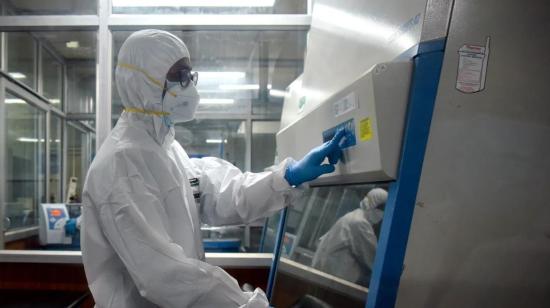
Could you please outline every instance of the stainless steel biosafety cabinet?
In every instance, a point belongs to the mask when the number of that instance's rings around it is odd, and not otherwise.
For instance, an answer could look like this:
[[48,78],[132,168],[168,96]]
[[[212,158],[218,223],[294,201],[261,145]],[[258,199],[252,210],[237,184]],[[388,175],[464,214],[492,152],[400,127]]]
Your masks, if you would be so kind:
[[[324,189],[333,189],[321,199],[346,199],[346,188],[355,185],[381,185],[390,189],[368,288],[360,288],[329,277],[309,266],[315,245],[313,238],[328,230],[322,226],[323,216],[339,216],[343,203],[330,210],[325,203],[298,205],[284,210],[275,233],[274,222],[271,234],[275,253],[267,294],[274,299],[280,273],[292,272],[303,281],[322,284],[344,294],[366,297],[366,307],[548,307],[550,284],[550,192],[547,188],[550,178],[550,115],[548,83],[550,74],[549,4],[544,1],[477,1],[473,0],[353,1],[319,0],[314,3],[311,29],[309,33],[304,74],[288,87],[277,143],[278,156],[300,158],[311,148],[331,138],[338,128],[349,130],[355,138],[334,172],[310,183],[312,197]],[[309,230],[305,217],[313,217],[318,223]]]

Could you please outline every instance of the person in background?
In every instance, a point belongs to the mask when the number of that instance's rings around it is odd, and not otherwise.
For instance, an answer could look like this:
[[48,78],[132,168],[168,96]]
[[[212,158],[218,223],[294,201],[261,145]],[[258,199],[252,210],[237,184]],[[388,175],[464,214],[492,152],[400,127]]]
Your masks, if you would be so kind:
[[360,207],[343,216],[331,227],[327,233],[320,238],[320,242],[313,259],[312,264],[313,267],[327,273],[364,286],[368,286],[374,261],[377,245],[378,232],[375,231],[381,223],[383,215],[383,209],[387,200],[388,193],[383,189],[379,188],[375,188],[368,192],[368,193],[360,203]]

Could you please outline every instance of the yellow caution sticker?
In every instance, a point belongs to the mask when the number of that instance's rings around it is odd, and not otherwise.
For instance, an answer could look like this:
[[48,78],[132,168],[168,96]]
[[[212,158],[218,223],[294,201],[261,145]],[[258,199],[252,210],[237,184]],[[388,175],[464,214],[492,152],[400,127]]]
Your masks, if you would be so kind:
[[373,135],[371,123],[371,121],[369,117],[362,119],[359,124],[359,139],[362,141],[368,141],[372,139]]

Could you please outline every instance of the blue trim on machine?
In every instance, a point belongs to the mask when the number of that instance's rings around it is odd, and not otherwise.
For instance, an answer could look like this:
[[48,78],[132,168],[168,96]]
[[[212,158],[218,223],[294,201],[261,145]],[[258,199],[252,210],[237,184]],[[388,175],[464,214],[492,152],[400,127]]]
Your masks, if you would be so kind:
[[413,59],[414,67],[412,79],[402,148],[401,159],[397,180],[390,185],[388,200],[386,206],[376,255],[366,303],[366,308],[383,308],[395,306],[411,223],[428,139],[444,54],[445,39],[420,44],[417,49],[418,53]]
[[418,46],[418,50],[417,55],[425,54],[427,53],[440,51],[444,51],[446,42],[446,39],[442,38],[441,39],[437,39],[428,41],[421,42]]
[[270,269],[267,287],[266,292],[266,296],[269,302],[271,302],[275,283],[281,250],[284,235],[284,231],[286,226],[286,221],[288,210],[288,208],[284,208],[281,212],[281,216],[279,221],[277,233],[275,241],[274,250],[273,255],[274,253],[272,264]]
[[444,50],[446,39],[436,39],[433,40],[422,42],[413,46],[407,50],[402,53],[393,60],[395,61],[404,60],[408,60],[412,59],[418,55],[427,53],[431,52]]
[[[397,295],[413,213],[429,132],[438,86],[446,40],[442,39],[423,42],[412,47],[394,59],[394,61],[412,60],[414,65],[401,156],[400,167],[396,181],[391,183],[379,240],[366,304],[366,308],[379,308],[394,307]],[[267,298],[271,302],[274,288],[287,214],[286,207],[282,212],[278,226],[273,260],[270,270],[268,284],[266,291]]]

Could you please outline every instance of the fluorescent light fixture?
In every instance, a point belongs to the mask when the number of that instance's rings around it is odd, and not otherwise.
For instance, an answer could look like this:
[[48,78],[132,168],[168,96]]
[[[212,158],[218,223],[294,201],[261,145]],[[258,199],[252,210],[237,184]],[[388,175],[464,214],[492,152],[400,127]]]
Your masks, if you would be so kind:
[[225,93],[228,91],[224,90],[220,90],[219,88],[213,89],[203,89],[199,88],[196,90],[200,93]]
[[49,99],[49,103],[50,102],[53,104],[58,104],[60,103],[60,99],[55,99],[55,98],[53,99]]
[[27,103],[22,99],[16,98],[7,98],[6,100],[5,98],[5,103],[8,104],[23,104]]
[[8,73],[12,78],[17,79],[25,79],[26,77],[27,76],[19,72],[11,72],[9,73]]
[[33,142],[35,143],[41,141],[39,142],[44,142],[44,139],[30,138],[25,137],[21,137],[21,138],[16,139],[21,142]]
[[113,0],[112,3],[113,7],[273,7],[275,0],[158,0],[154,1],[148,0]]
[[76,49],[80,47],[79,42],[80,41],[70,41],[66,42],[66,48]]
[[246,73],[245,72],[237,71],[206,71],[200,72],[199,70],[198,74],[200,79],[242,79],[246,77]]
[[270,90],[269,91],[269,95],[275,97],[286,97],[288,94],[288,92],[280,90],[272,89]]
[[[222,139],[206,139],[206,143],[211,144],[220,144],[222,143]],[[227,139],[225,139],[224,138],[223,143],[227,143]]]
[[220,89],[225,90],[259,90],[259,84],[223,84],[219,86]]
[[[46,141],[44,139],[32,138],[23,137],[16,139],[21,142],[31,142],[33,143],[42,142]],[[60,139],[56,139],[54,140],[50,140],[50,142],[53,142],[60,143]]]
[[234,103],[234,99],[222,99],[210,98],[200,99],[200,104],[220,105],[227,105],[232,104]]

